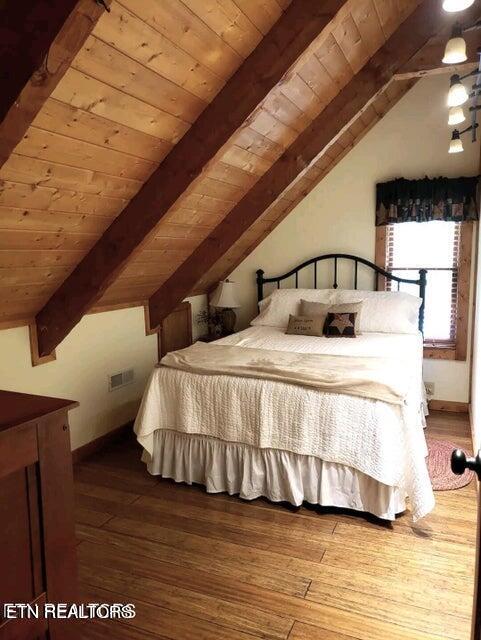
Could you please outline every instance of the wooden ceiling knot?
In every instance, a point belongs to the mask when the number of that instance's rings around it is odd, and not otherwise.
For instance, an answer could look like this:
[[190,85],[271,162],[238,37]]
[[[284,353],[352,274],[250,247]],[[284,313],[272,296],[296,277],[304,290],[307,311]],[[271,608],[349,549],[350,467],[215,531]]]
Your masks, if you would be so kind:
[[106,4],[105,0],[95,0],[96,4],[102,7],[109,13],[111,12],[111,7]]

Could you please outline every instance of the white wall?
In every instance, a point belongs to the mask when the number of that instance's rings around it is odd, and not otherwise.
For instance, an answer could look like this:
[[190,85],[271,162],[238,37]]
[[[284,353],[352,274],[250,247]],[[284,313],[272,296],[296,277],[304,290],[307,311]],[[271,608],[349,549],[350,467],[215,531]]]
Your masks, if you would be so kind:
[[[22,327],[0,331],[0,388],[40,395],[68,398],[79,402],[80,406],[70,412],[71,440],[74,449],[134,418],[148,376],[157,359],[157,335],[145,336],[144,308],[133,308],[85,316],[56,350],[57,357],[55,361],[35,367],[31,367],[28,327]],[[110,392],[108,388],[108,375],[133,367],[135,374],[135,383]]]
[[[373,261],[375,249],[375,183],[398,177],[413,178],[432,177],[441,175],[453,177],[478,174],[479,144],[473,144],[465,137],[465,153],[450,156],[447,152],[450,136],[447,123],[446,95],[449,81],[447,76],[435,76],[421,80],[365,137],[254,251],[229,277],[239,284],[242,307],[239,311],[238,329],[245,327],[256,313],[255,271],[262,267],[270,275],[284,272],[305,259],[327,252],[345,252],[360,255]],[[435,398],[466,402],[469,396],[469,362],[425,361],[425,380],[435,382]]]
[[[86,315],[56,350],[57,360],[33,368],[31,362],[28,327],[0,330],[0,389],[72,399],[79,402],[80,406],[70,412],[72,450],[126,423],[135,417],[147,379],[158,358],[157,335],[145,336],[144,311],[142,307]],[[108,375],[130,368],[134,368],[135,382],[109,393],[108,387]],[[207,330],[196,323],[196,315],[206,305],[206,296],[195,296],[188,299],[192,306],[194,339]]]

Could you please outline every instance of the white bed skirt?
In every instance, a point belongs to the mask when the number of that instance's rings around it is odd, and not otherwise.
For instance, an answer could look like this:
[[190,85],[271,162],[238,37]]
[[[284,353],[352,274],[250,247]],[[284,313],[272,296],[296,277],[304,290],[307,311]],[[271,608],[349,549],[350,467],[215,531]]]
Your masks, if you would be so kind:
[[387,486],[348,466],[323,461],[315,457],[296,454],[286,451],[270,449],[260,449],[239,443],[226,442],[212,438],[159,429],[154,434],[152,460],[145,452],[145,459],[149,473],[189,484],[196,483],[204,485],[209,493],[226,492],[231,495],[238,494],[241,498],[250,500],[263,496],[274,502],[286,501],[299,507],[304,501],[316,505],[345,508],[370,513],[382,519],[393,520],[397,514],[405,510],[405,496],[395,487]]

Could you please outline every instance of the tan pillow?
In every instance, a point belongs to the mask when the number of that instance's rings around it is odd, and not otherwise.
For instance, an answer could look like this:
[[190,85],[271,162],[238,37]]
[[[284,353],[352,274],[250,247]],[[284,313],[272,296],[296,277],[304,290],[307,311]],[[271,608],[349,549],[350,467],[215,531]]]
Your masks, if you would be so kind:
[[355,302],[336,304],[329,307],[328,312],[331,313],[352,313],[356,314],[355,319],[355,332],[358,336],[360,333],[360,325],[363,302],[359,301],[360,302]]
[[332,305],[319,302],[310,301],[301,299],[299,309],[299,315],[306,317],[321,317],[324,325],[327,315]]
[[295,316],[290,313],[288,326],[286,332],[287,335],[300,335],[321,337],[323,333],[325,318],[318,316],[311,317],[301,316]]

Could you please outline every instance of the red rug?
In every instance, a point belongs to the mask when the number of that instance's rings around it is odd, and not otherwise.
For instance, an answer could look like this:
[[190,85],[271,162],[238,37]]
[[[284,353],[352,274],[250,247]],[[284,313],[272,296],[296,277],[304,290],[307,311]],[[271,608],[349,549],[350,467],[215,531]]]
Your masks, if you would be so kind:
[[465,486],[471,482],[474,474],[471,470],[467,470],[461,475],[455,475],[451,470],[450,462],[452,451],[459,448],[455,443],[447,441],[427,438],[428,452],[427,464],[430,477],[432,484],[434,490],[438,491],[458,489]]

